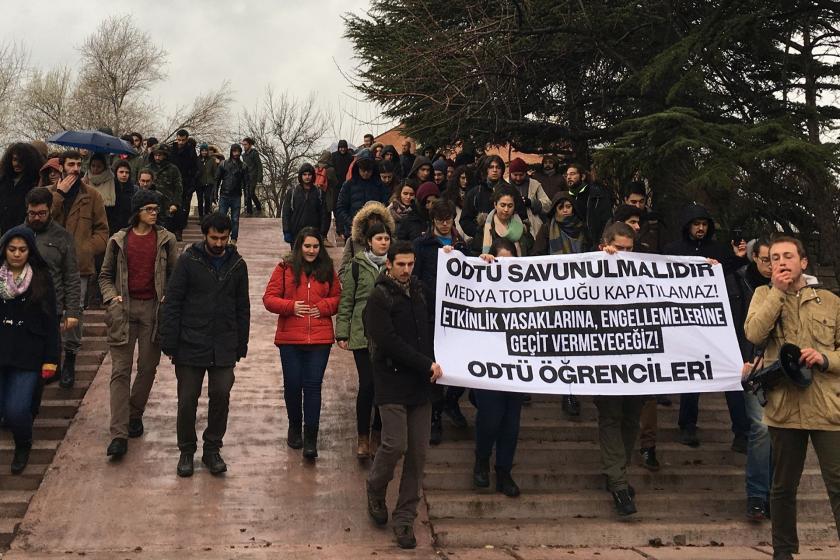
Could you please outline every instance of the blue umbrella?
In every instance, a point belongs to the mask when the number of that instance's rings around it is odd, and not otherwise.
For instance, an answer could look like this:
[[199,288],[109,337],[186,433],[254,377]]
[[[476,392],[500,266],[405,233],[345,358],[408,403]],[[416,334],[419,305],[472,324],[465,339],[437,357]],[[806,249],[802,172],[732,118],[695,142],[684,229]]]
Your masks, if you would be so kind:
[[128,143],[114,136],[106,134],[102,132],[93,130],[87,130],[75,131],[71,130],[57,133],[48,138],[47,142],[64,146],[86,149],[94,152],[118,154],[134,154],[137,152]]

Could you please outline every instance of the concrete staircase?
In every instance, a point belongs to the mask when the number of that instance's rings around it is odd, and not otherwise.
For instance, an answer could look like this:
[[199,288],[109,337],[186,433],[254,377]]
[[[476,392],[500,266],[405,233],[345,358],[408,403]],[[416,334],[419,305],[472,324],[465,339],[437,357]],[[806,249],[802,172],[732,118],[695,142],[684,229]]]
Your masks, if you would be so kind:
[[[578,419],[568,419],[560,409],[559,397],[535,396],[523,409],[521,431],[513,475],[523,492],[519,498],[508,498],[496,492],[492,473],[490,490],[475,491],[471,485],[474,456],[473,424],[474,410],[465,397],[461,408],[470,421],[470,428],[458,430],[444,419],[444,443],[429,450],[424,487],[430,518],[438,547],[594,546],[703,545],[716,544],[756,546],[770,541],[770,523],[751,523],[745,520],[744,456],[730,451],[732,437],[728,412],[723,395],[702,395],[698,433],[702,443],[696,450],[676,443],[679,397],[671,407],[658,407],[659,429],[657,449],[662,469],[654,474],[640,467],[640,456],[635,456],[629,480],[636,490],[639,513],[623,520],[616,515],[600,467],[596,413],[590,397],[581,397],[582,413]],[[835,542],[837,538],[825,490],[813,450],[811,450],[799,490],[799,532],[802,543]]]

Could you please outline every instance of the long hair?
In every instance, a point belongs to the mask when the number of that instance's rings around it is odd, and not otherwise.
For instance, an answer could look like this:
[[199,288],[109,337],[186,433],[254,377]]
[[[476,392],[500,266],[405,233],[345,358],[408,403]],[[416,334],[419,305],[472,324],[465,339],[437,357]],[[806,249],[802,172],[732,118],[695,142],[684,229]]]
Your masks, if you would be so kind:
[[466,165],[463,165],[456,168],[452,177],[448,182],[447,186],[443,194],[442,198],[450,200],[455,203],[458,208],[463,208],[463,194],[460,188],[460,177],[466,174],[467,182],[466,191],[475,186],[475,175],[472,168]]
[[[301,274],[314,277],[318,282],[328,282],[331,287],[334,277],[333,266],[333,262],[326,249],[323,237],[317,229],[312,227],[305,227],[298,234],[294,242],[293,251],[290,257],[294,278],[295,285],[299,285],[301,280]],[[314,262],[310,263],[305,261],[303,254],[303,243],[306,237],[315,237],[319,242],[319,252]]]
[[29,304],[39,304],[45,312],[50,313],[50,306],[54,312],[55,304],[51,278],[47,264],[30,238],[24,235],[17,235],[10,229],[10,235],[3,236],[0,245],[0,266],[6,262],[6,250],[10,242],[14,239],[19,238],[24,240],[28,247],[28,256],[27,263],[31,266],[33,273],[30,290]]
[[0,177],[4,178],[14,176],[14,172],[12,166],[12,155],[17,156],[23,167],[23,179],[32,184],[37,184],[39,177],[39,173],[40,169],[43,164],[43,160],[37,149],[27,143],[18,142],[13,144],[7,148],[0,160]]

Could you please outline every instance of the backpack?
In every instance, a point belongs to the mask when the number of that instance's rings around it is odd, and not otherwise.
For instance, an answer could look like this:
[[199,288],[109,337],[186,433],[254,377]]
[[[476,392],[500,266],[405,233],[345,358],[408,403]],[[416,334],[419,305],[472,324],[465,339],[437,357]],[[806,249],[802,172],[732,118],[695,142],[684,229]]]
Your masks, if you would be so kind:
[[314,183],[316,187],[325,192],[328,188],[329,184],[328,180],[327,169],[326,167],[315,167],[315,181]]

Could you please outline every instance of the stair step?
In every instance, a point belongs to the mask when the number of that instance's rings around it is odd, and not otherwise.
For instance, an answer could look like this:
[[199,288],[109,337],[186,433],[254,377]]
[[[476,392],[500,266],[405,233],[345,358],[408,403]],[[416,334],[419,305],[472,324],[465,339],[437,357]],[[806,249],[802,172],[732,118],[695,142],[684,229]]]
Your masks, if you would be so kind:
[[81,350],[77,353],[76,360],[76,364],[87,365],[94,364],[99,365],[103,361],[105,356],[107,353],[107,348],[102,349],[86,350]]
[[[71,422],[71,419],[57,418],[47,418],[37,417],[34,422],[34,429],[33,440],[62,440]],[[12,435],[7,429],[0,432],[0,439],[5,440],[12,440]]]
[[22,473],[17,475],[10,474],[7,464],[0,469],[0,489],[4,490],[26,491],[33,490],[37,490],[49,464],[30,462]]
[[[427,490],[426,495],[431,519],[453,518],[472,519],[536,519],[551,516],[555,518],[585,518],[598,517],[611,520],[615,517],[613,501],[610,494],[602,490],[581,490],[564,493],[523,493],[518,499],[510,499],[499,493],[492,487],[486,490],[468,492]],[[745,517],[746,498],[742,494],[707,491],[688,492],[656,491],[637,492],[636,501],[639,512],[647,518],[655,516],[669,520],[679,518],[702,519],[706,517],[727,518],[740,521]],[[800,494],[797,500],[799,521],[831,520],[831,510],[823,491],[811,494]]]
[[[755,546],[769,542],[771,529],[767,523],[756,524],[739,521],[725,521],[692,519],[662,521],[639,514],[627,518],[595,519],[563,519],[561,523],[554,519],[503,520],[439,520],[434,522],[435,544],[444,548],[452,547],[519,546],[532,546],[536,543],[546,546],[576,547],[589,546],[607,547],[612,546],[629,547],[648,546],[653,539],[659,539],[666,545],[678,544],[700,546],[712,544]],[[800,542],[812,544],[837,541],[837,533],[832,523],[803,522],[798,524]]]
[[[744,469],[738,467],[711,465],[689,467],[673,467],[652,474],[643,468],[632,466],[629,471],[629,482],[640,491],[662,489],[675,494],[700,490],[732,491],[742,495],[744,491]],[[556,492],[583,489],[605,489],[605,476],[596,469],[565,466],[556,469],[535,467],[525,464],[514,467],[513,475],[518,485],[526,492]],[[431,490],[470,490],[472,486],[472,469],[455,470],[445,465],[426,465],[424,487]],[[809,467],[803,471],[799,492],[819,491],[824,493],[825,489],[819,468]]]
[[0,549],[7,549],[11,543],[11,542],[18,527],[22,520],[22,517],[11,517],[9,518],[0,518]]
[[45,386],[43,391],[42,402],[50,400],[82,399],[91,383],[91,380],[81,379],[76,379],[73,387],[68,389],[60,388],[58,381]]

